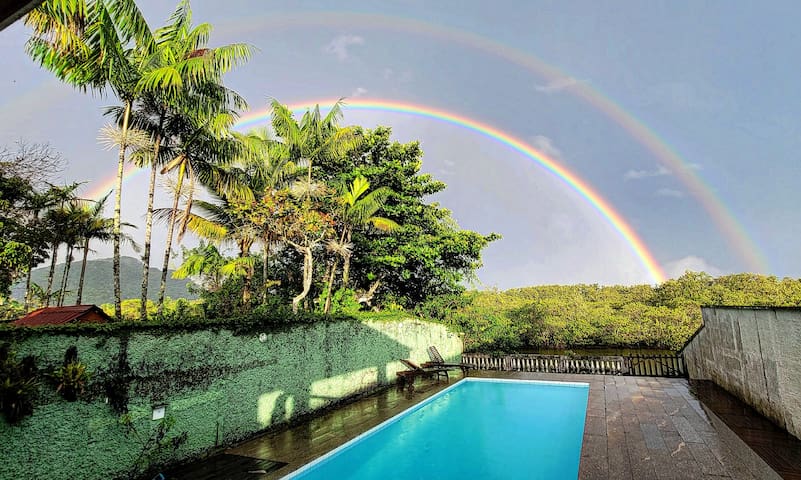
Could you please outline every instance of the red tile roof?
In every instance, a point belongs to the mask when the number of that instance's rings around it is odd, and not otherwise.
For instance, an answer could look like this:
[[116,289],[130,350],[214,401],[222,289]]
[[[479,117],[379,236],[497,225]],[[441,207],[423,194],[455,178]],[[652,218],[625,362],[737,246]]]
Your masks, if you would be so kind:
[[63,324],[77,321],[78,323],[90,322],[94,323],[110,321],[112,319],[96,305],[79,305],[75,306],[53,307],[45,307],[32,311],[27,315],[12,322],[16,326],[31,326]]

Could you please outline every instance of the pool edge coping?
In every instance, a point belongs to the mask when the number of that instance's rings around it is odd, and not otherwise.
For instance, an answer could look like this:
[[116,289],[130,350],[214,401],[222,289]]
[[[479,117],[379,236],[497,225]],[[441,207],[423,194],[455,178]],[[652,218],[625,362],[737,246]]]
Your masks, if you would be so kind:
[[585,388],[589,390],[590,384],[586,382],[567,382],[547,380],[507,379],[464,377],[455,383],[411,406],[335,448],[281,477],[280,480],[290,480],[302,474],[335,455],[347,450],[359,441],[375,434],[400,420],[404,416],[418,410],[464,382],[499,383],[525,383],[576,388]]

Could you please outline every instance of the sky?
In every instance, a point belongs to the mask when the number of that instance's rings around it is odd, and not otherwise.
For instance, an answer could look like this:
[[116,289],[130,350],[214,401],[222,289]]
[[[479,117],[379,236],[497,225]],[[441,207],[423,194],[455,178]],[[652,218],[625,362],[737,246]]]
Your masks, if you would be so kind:
[[[801,17],[801,3],[790,1],[668,1],[663,2],[529,1],[483,2],[476,1],[328,2],[271,0],[264,2],[194,0],[194,21],[213,23],[212,45],[246,41],[257,49],[251,61],[226,77],[226,84],[247,98],[251,114],[265,110],[271,97],[288,104],[340,97],[411,103],[480,122],[541,152],[588,184],[635,233],[668,277],[699,269],[715,275],[752,271],[784,277],[801,277],[799,161],[801,149],[801,62],[795,60],[801,38],[795,19]],[[631,244],[583,195],[537,162],[491,137],[440,120],[388,111],[369,111],[345,107],[345,124],[391,126],[398,142],[420,141],[424,152],[423,169],[449,185],[431,199],[450,209],[461,227],[504,236],[485,249],[476,287],[504,289],[537,284],[574,283],[627,284],[656,282]],[[49,143],[69,161],[59,181],[84,181],[84,192],[92,191],[115,173],[117,155],[98,144],[98,130],[107,122],[101,110],[116,99],[83,94],[59,83],[24,54],[27,29],[19,22],[0,33],[0,145],[11,146],[18,140]],[[140,173],[123,185],[123,219],[142,226],[132,234],[142,239],[146,176]],[[139,1],[152,27],[163,25],[173,8],[169,1]],[[153,241],[163,246],[165,226],[158,225]],[[95,256],[108,257],[112,247],[97,244]],[[160,192],[156,206],[168,206],[167,195]],[[158,247],[154,264],[161,264]]]

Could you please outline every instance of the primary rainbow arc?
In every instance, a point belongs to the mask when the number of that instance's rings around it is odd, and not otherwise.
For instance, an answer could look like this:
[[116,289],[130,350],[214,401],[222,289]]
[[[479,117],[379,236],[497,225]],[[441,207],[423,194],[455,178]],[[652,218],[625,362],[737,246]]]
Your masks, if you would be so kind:
[[[660,283],[666,279],[666,275],[653,255],[639,236],[620,214],[598,193],[585,181],[552,158],[509,134],[487,124],[446,111],[416,104],[380,99],[357,98],[347,101],[346,109],[386,111],[425,117],[449,123],[483,135],[507,146],[534,161],[568,186],[582,197],[619,233],[642,263],[653,281]],[[270,118],[270,109],[243,116],[235,126],[239,129],[268,122]],[[287,105],[292,111],[301,111],[318,105],[322,108],[329,108],[336,103],[338,99],[323,99]]]

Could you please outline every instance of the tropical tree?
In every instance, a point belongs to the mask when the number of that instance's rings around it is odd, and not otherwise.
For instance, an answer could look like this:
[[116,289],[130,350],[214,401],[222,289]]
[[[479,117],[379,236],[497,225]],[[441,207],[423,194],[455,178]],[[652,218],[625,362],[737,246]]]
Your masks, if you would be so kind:
[[[401,143],[391,140],[391,130],[385,126],[365,132],[363,145],[349,158],[359,160],[347,172],[356,170],[368,179],[372,188],[386,187],[392,190],[381,209],[381,216],[394,221],[400,226],[388,234],[375,229],[353,229],[351,241],[353,248],[362,254],[351,258],[348,285],[359,293],[376,296],[376,304],[387,301],[406,306],[414,306],[433,296],[456,293],[464,291],[465,281],[481,264],[481,251],[492,241],[500,237],[495,234],[483,234],[459,228],[450,211],[435,202],[426,201],[429,197],[446,188],[445,184],[420,171],[422,164],[422,150],[418,142]],[[340,174],[335,170],[324,172],[330,177]],[[381,283],[380,289],[375,289],[376,281]]]
[[46,211],[43,216],[43,224],[48,236],[48,242],[50,246],[50,265],[46,290],[45,289],[46,306],[49,306],[52,290],[58,254],[59,247],[67,238],[67,234],[72,220],[70,211],[67,205],[71,202],[75,200],[74,192],[77,188],[79,184],[73,184],[62,187],[53,187],[51,193],[53,200],[54,206]]
[[[358,175],[347,188],[343,189],[337,200],[340,207],[339,212],[341,219],[341,232],[338,240],[329,240],[328,249],[343,259],[342,287],[347,289],[350,266],[350,261],[353,250],[353,245],[351,241],[353,229],[368,225],[385,232],[390,232],[397,228],[398,224],[393,220],[376,215],[392,192],[388,187],[380,187],[368,193],[371,184],[365,177]],[[324,309],[324,313],[329,313],[331,308],[331,301],[335,278],[338,266],[337,258],[335,256],[327,284],[328,286]]]
[[66,245],[65,261],[62,273],[61,283],[57,297],[57,306],[62,306],[67,288],[70,271],[73,258],[74,249],[80,241],[80,231],[83,225],[88,219],[88,213],[79,199],[73,199],[68,203],[64,209],[64,222],[61,226],[59,238]]
[[[85,202],[82,206],[84,212],[83,220],[78,227],[79,235],[81,242],[82,257],[80,274],[76,296],[76,305],[81,305],[87,261],[91,242],[95,241],[108,242],[113,240],[113,218],[103,217],[110,192],[97,201]],[[122,234],[122,241],[130,245],[135,251],[139,251],[139,247],[131,235],[124,232]],[[136,228],[136,226],[127,222],[123,222],[122,227]]]
[[306,167],[306,181],[295,181],[291,187],[291,192],[299,203],[295,208],[294,214],[284,230],[284,240],[303,256],[303,286],[301,292],[292,299],[292,308],[296,313],[300,303],[308,294],[311,288],[314,269],[314,250],[331,231],[332,217],[322,213],[315,204],[315,200],[325,195],[328,190],[324,184],[314,182],[312,174],[314,165],[325,164],[329,166],[340,163],[348,154],[360,145],[362,140],[358,129],[351,127],[339,127],[342,116],[342,101],[337,102],[326,115],[322,116],[319,105],[306,111],[299,122],[294,117],[293,112],[276,100],[271,101],[271,124],[284,157],[296,165]]
[[31,290],[32,286],[31,279],[32,270],[39,264],[47,259],[50,243],[50,234],[45,223],[42,218],[42,213],[59,205],[63,192],[63,188],[45,184],[46,189],[40,190],[28,183],[29,190],[23,195],[24,201],[24,210],[16,213],[14,218],[23,219],[23,234],[20,240],[32,249],[26,276],[24,309],[28,310],[32,296]]
[[238,195],[234,191],[234,201],[239,205],[238,210],[258,232],[262,250],[262,300],[266,301],[269,287],[280,282],[269,279],[270,251],[273,246],[279,243],[281,235],[281,222],[289,210],[289,184],[301,171],[288,157],[288,151],[283,143],[277,142],[267,129],[255,129],[240,138],[244,145],[243,156],[229,172],[239,179],[239,184],[248,195]]
[[[235,114],[231,113],[219,114],[205,123],[198,125],[191,121],[186,122],[176,135],[181,137],[174,150],[176,156],[161,169],[162,175],[174,171],[176,176],[172,206],[168,214],[161,214],[168,224],[158,301],[158,313],[162,311],[166,287],[167,274],[175,231],[178,226],[178,240],[180,241],[187,228],[191,210],[194,203],[194,194],[197,183],[212,186],[213,190],[229,194],[236,193],[247,196],[247,190],[240,185],[236,176],[229,173],[225,167],[241,156],[244,146],[235,135],[222,136],[221,132],[232,125],[235,118]],[[183,213],[178,212],[181,195],[186,195],[185,205]],[[184,181],[188,181],[188,188],[184,189]]]
[[171,127],[176,117],[184,114],[212,116],[231,105],[238,109],[245,109],[248,105],[234,92],[225,90],[220,84],[223,74],[247,60],[251,54],[251,48],[243,44],[232,44],[211,49],[207,47],[211,24],[205,23],[192,27],[191,22],[191,11],[188,1],[181,1],[169,20],[168,24],[154,32],[155,47],[143,62],[144,71],[138,86],[143,93],[135,104],[136,115],[141,121],[137,126],[150,132],[152,136],[151,155],[139,155],[139,164],[150,168],[149,188],[145,220],[145,233],[141,298],[141,314],[144,319],[147,314],[147,304],[153,213],[153,204],[157,170],[169,160],[169,152],[162,153],[172,135]]
[[354,127],[340,127],[339,123],[342,119],[342,100],[336,102],[323,118],[318,104],[304,113],[299,122],[294,118],[293,112],[276,100],[271,101],[271,123],[278,142],[283,144],[287,159],[300,166],[305,166],[307,173],[306,183],[297,182],[294,188],[304,200],[314,197],[320,190],[320,186],[313,183],[312,178],[313,165],[320,163],[336,164],[363,142],[358,129]]
[[115,305],[115,314],[121,318],[120,277],[121,210],[122,183],[126,152],[128,148],[128,129],[132,105],[138,94],[138,86],[141,76],[140,65],[137,61],[152,51],[154,43],[152,33],[134,0],[47,0],[35,8],[27,15],[25,23],[33,29],[33,34],[26,45],[29,55],[42,66],[52,72],[61,80],[83,91],[90,90],[102,92],[110,89],[125,107],[121,123],[114,214],[114,255],[113,262]]
[[314,249],[333,233],[333,219],[328,215],[312,207],[310,202],[304,200],[300,205],[296,205],[291,213],[286,217],[282,234],[283,240],[294,248],[303,257],[302,274],[302,291],[292,298],[292,312],[297,313],[300,304],[310,292],[313,279],[314,269]]
[[199,246],[192,249],[184,249],[183,254],[183,262],[180,267],[173,272],[172,277],[176,279],[184,279],[192,276],[203,290],[212,293],[219,291],[222,287],[226,277],[223,273],[223,267],[229,262],[219,251],[213,243],[207,243],[201,240]]
[[[251,249],[260,237],[260,233],[256,225],[249,221],[249,211],[248,205],[235,202],[223,196],[216,198],[216,202],[211,202],[200,200],[194,202],[193,207],[194,211],[184,212],[181,222],[186,224],[187,228],[199,236],[217,243],[229,242],[235,244],[238,250],[237,258],[226,262],[220,266],[220,273],[226,276],[242,277],[244,281],[242,291],[242,300],[245,311],[250,309],[252,294],[252,280],[254,275],[255,259],[251,254]],[[189,268],[197,263],[197,258],[184,269],[192,273],[195,267]],[[171,215],[170,211],[164,210],[157,212],[161,217]],[[203,252],[205,261],[209,252]]]

